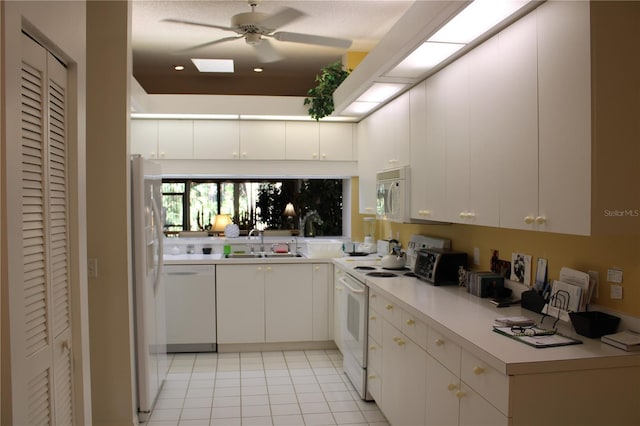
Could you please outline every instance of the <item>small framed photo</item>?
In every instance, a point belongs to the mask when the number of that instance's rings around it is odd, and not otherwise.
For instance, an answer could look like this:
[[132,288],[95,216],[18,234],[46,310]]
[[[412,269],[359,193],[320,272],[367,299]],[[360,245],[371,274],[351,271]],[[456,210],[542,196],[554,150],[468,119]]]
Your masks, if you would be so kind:
[[512,253],[511,272],[510,280],[514,281],[519,282],[529,286],[531,285],[531,264],[532,256],[519,253]]

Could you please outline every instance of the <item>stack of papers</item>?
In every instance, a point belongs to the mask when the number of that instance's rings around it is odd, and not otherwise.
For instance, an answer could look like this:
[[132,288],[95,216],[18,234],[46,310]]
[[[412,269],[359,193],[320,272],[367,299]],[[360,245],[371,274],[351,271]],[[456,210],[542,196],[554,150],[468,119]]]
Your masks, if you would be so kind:
[[584,312],[590,300],[594,289],[595,283],[587,273],[563,267],[560,272],[559,280],[554,280],[551,289],[549,300],[543,309],[543,313],[565,321],[569,321],[569,312]]
[[523,327],[528,326],[532,326],[536,323],[533,319],[523,316],[512,316],[508,317],[500,317],[495,319],[496,325],[501,326],[519,326]]
[[531,328],[526,334],[515,330],[511,327],[504,327],[494,326],[493,331],[536,348],[543,348],[581,344],[582,341],[564,336],[552,330],[547,330],[536,327]]
[[637,333],[630,330],[623,330],[623,331],[616,333],[602,336],[601,339],[604,342],[611,345],[622,349],[628,351],[636,351],[640,350],[640,333]]

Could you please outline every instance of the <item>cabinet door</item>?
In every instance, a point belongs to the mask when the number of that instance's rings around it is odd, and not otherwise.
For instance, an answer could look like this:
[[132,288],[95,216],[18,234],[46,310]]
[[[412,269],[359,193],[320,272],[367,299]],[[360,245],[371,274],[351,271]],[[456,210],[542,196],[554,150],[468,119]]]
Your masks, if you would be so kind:
[[375,128],[373,116],[369,116],[358,124],[356,130],[358,179],[359,185],[359,213],[364,214],[372,215],[376,213],[376,193],[375,180],[377,169],[376,157],[372,149],[373,144],[371,140],[375,135]]
[[193,120],[160,120],[158,123],[158,148],[159,154],[158,158],[165,159],[193,159]]
[[463,382],[461,384],[459,403],[459,426],[507,426],[509,423],[508,418],[496,408],[484,399]]
[[264,274],[263,268],[256,265],[221,265],[216,268],[217,298],[217,317],[218,343],[222,344],[229,343],[261,343],[265,341],[265,318],[264,305],[265,297]]
[[536,18],[533,12],[506,29],[499,36],[499,45],[498,72],[501,83],[499,87],[498,98],[500,125],[501,130],[499,155],[502,174],[498,190],[500,194],[500,227],[519,229],[534,229],[533,220],[526,218],[536,218],[538,208],[538,88],[537,65]]
[[319,124],[316,122],[294,122],[289,121],[285,123],[286,129],[286,160],[317,160],[319,157]]
[[313,305],[312,309],[313,321],[313,331],[312,339],[316,341],[325,341],[333,339],[333,266],[330,264],[313,264],[312,269]]
[[320,122],[319,127],[319,157],[321,160],[342,161],[354,161],[354,156],[353,149],[354,145],[353,140],[353,124],[347,123]]
[[421,349],[387,321],[383,321],[382,364],[382,400],[381,408],[391,424],[404,425],[421,425],[425,423],[426,377],[427,373],[426,352]]
[[264,300],[265,308],[266,342],[278,342],[311,341],[313,336],[312,305],[312,264],[292,264],[286,265],[280,264],[262,266],[265,271],[265,296]]
[[286,130],[284,121],[240,121],[240,158],[254,160],[285,160],[285,146]]
[[551,2],[538,9],[538,54],[539,108],[539,217],[538,229],[544,231],[586,235],[590,234],[591,215],[591,120],[590,6],[588,2]]
[[463,57],[443,70],[443,81],[447,95],[444,107],[445,111],[446,139],[447,148],[445,177],[447,214],[450,221],[457,223],[466,223],[465,216],[468,212],[469,198],[469,92],[468,86],[469,82],[468,62],[466,57]]
[[443,183],[446,170],[446,131],[447,127],[445,119],[446,115],[445,109],[447,94],[446,79],[441,72],[426,80],[426,145],[411,156],[419,162],[424,162],[419,166],[423,171],[424,177],[422,181],[416,182],[412,180],[412,186],[424,187],[424,207],[419,208],[424,212],[418,212],[419,218],[424,219],[445,221],[449,219],[446,207],[446,187]]
[[460,384],[459,378],[453,373],[448,370],[441,364],[431,356],[427,355],[427,371],[428,379],[426,385],[426,425],[451,426],[458,426],[459,414],[459,402],[457,394],[459,390]]
[[193,124],[193,157],[196,159],[237,159],[239,155],[239,121],[213,120],[195,120]]
[[499,198],[500,192],[495,183],[500,181],[499,138],[502,130],[500,125],[498,108],[499,64],[498,37],[493,37],[467,55],[469,70],[469,134],[468,138],[469,156],[468,207],[464,219],[464,223],[495,227],[499,225]]
[[412,155],[410,160],[411,186],[411,217],[418,219],[428,219],[425,193],[427,184],[427,171],[424,162],[429,156],[427,145],[427,129],[426,88],[426,84],[424,81],[410,90],[410,148]]
[[149,159],[157,158],[158,154],[158,120],[148,120],[136,119],[131,121],[131,154],[139,154],[143,157]]
[[346,301],[346,295],[344,285],[340,282],[340,278],[344,273],[341,269],[335,268],[334,276],[333,297],[333,338],[340,351],[344,352],[345,349],[342,344],[343,340],[341,326],[344,320],[345,305]]

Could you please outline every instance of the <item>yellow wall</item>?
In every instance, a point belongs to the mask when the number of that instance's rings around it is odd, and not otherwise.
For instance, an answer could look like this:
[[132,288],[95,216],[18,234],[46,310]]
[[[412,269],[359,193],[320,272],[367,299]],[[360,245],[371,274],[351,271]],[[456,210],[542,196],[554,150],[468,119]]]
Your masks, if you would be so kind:
[[[640,236],[595,236],[587,237],[529,231],[522,231],[460,224],[440,225],[396,224],[378,222],[377,227],[377,239],[382,235],[386,235],[389,227],[393,237],[399,236],[399,240],[405,248],[412,233],[451,239],[453,249],[466,252],[473,264],[473,250],[476,246],[480,252],[480,266],[470,265],[473,269],[488,270],[493,249],[499,250],[501,259],[510,260],[512,251],[532,255],[532,265],[536,264],[538,258],[545,258],[548,262],[548,279],[558,279],[560,267],[567,267],[583,271],[593,270],[598,272],[600,277],[599,296],[594,302],[620,312],[640,317]],[[363,215],[358,214],[358,178],[352,178],[352,210],[352,240],[363,240]],[[623,300],[610,300],[610,283],[606,282],[607,268],[618,268],[623,270]],[[532,282],[535,277],[535,266],[532,266]]]

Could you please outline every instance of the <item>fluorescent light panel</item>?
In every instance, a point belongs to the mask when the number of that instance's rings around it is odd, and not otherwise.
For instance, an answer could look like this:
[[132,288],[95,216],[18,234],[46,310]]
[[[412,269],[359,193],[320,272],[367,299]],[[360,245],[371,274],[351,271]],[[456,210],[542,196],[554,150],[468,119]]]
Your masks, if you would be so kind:
[[527,4],[531,0],[475,0],[432,36],[427,40],[435,42],[456,43],[468,44],[508,17]]
[[224,73],[234,73],[234,64],[233,60],[229,59],[202,59],[192,58],[191,60],[194,64],[199,72]]
[[356,101],[365,102],[383,102],[399,92],[407,86],[406,84],[396,83],[382,83],[374,82],[372,86],[359,97]]
[[385,76],[393,77],[418,78],[428,70],[434,67],[446,59],[465,46],[464,44],[444,43],[425,42],[400,63],[389,72]]

